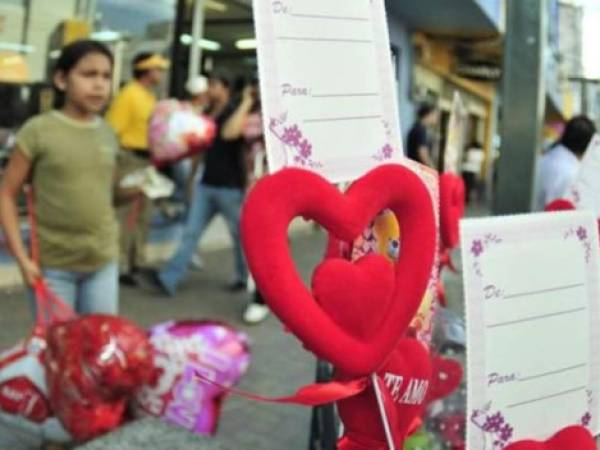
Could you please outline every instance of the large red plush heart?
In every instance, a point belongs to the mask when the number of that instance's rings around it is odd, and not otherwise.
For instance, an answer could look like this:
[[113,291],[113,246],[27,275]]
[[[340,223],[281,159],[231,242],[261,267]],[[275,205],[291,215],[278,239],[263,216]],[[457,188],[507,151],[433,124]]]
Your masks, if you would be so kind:
[[465,186],[462,178],[452,173],[445,173],[439,176],[440,188],[440,227],[441,239],[443,247],[451,249],[455,248],[458,244],[460,240],[459,225],[460,219],[463,218],[465,210]]
[[[389,360],[377,374],[383,382],[383,387],[388,406],[387,413],[397,449],[402,449],[404,440],[410,432],[415,420],[419,418],[426,407],[428,390],[431,377],[431,369],[429,353],[423,344],[415,339],[402,339]],[[362,450],[387,449],[385,433],[376,397],[372,387],[357,396],[338,402],[339,415],[344,425],[345,433],[338,446],[339,450]],[[339,371],[334,378],[344,381],[348,377]]]
[[590,431],[583,427],[579,426],[572,426],[564,429],[546,442],[542,442],[530,440],[515,442],[504,449],[506,450],[596,450],[595,440]]
[[431,357],[432,371],[432,378],[427,402],[431,402],[445,398],[452,394],[461,385],[463,374],[463,369],[459,362],[450,358],[444,358],[438,354],[432,353]]
[[[398,165],[384,165],[372,171],[354,183],[344,196],[330,182],[315,174],[301,169],[287,169],[262,179],[249,195],[242,213],[242,235],[245,252],[251,271],[261,292],[274,312],[308,349],[350,375],[357,376],[370,374],[380,368],[395,348],[418,309],[431,273],[436,245],[436,233],[432,200],[424,184],[418,176],[408,168]],[[287,239],[289,224],[297,217],[303,217],[317,221],[342,242],[351,242],[360,235],[378,213],[387,208],[394,211],[403,233],[401,256],[392,270],[395,278],[389,304],[367,298],[363,300],[372,303],[373,310],[382,308],[380,312],[369,313],[365,320],[384,318],[372,335],[359,337],[348,327],[356,313],[336,300],[325,299],[326,309],[317,303],[298,272],[291,257]],[[330,286],[320,288],[319,292],[335,292],[334,287],[348,282],[348,266],[325,269]],[[358,265],[356,270],[365,270],[364,266]],[[386,258],[375,254],[373,258]]]

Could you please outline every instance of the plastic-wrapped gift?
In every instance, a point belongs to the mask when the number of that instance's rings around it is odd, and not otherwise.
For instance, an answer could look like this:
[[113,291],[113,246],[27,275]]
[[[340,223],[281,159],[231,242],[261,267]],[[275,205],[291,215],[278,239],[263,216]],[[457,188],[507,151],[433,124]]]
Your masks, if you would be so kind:
[[88,440],[112,430],[123,423],[125,410],[128,402],[140,385],[153,379],[156,375],[152,362],[152,350],[145,332],[127,320],[118,317],[99,315],[91,315],[53,326],[48,333],[48,347],[45,359],[51,406],[63,424],[78,441]]
[[40,281],[35,287],[35,295],[37,316],[36,325],[29,336],[9,350],[0,354],[0,421],[10,426],[16,427],[40,438],[48,439],[57,442],[69,442],[72,438],[62,425],[50,406],[48,390],[46,379],[46,370],[43,363],[44,355],[47,345],[46,335],[49,325],[74,318],[75,314],[69,306],[49,291],[44,282]]
[[[166,422],[186,429],[197,434],[213,434],[216,430],[221,406],[226,394],[222,387],[228,388],[236,385],[247,370],[251,359],[247,337],[230,326],[218,322],[208,321],[184,321],[159,324],[150,329],[150,340],[155,350],[155,365],[160,371],[160,375],[154,383],[148,383],[138,394],[136,400],[138,414],[160,417]],[[206,382],[201,377],[214,381],[214,385]]]
[[153,162],[159,166],[171,163],[201,152],[211,145],[216,135],[216,124],[210,117],[197,113],[190,104],[173,99],[168,99],[158,103],[150,119],[149,132],[149,143]]

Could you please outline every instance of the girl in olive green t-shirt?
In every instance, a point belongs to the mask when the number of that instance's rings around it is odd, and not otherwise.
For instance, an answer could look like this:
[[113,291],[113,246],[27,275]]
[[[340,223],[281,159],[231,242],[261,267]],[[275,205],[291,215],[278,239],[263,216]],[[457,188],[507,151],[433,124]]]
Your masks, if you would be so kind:
[[[116,313],[118,308],[118,230],[113,205],[114,174],[118,145],[116,138],[110,128],[99,115],[109,99],[111,86],[113,60],[110,51],[102,44],[91,41],[78,41],[64,48],[56,66],[53,82],[64,98],[62,108],[34,117],[25,124],[17,135],[16,146],[5,174],[0,192],[0,217],[10,248],[18,262],[25,282],[31,287],[42,275],[54,291],[81,313]],[[35,216],[37,223],[40,252],[40,261],[32,261],[21,238],[17,208],[17,199],[24,185],[29,179],[32,183],[35,196]]]

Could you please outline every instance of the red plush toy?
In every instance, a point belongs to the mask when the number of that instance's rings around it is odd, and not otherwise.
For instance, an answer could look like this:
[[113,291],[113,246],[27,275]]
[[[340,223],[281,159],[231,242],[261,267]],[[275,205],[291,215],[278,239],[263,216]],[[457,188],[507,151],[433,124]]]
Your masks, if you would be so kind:
[[564,199],[556,199],[548,204],[544,209],[547,212],[554,212],[563,211],[576,210],[575,205],[571,201]]
[[[385,400],[386,409],[394,442],[397,449],[402,449],[406,437],[410,434],[426,407],[431,374],[431,369],[429,352],[421,342],[409,338],[401,340],[391,357],[377,375],[380,380],[381,391]],[[344,426],[344,435],[338,444],[338,450],[388,450],[387,439],[374,389],[370,387],[359,395],[338,402],[338,411]],[[335,376],[335,380],[344,381],[353,378],[338,371]]]
[[[379,370],[394,351],[418,308],[430,277],[436,246],[436,232],[432,200],[422,180],[409,169],[399,165],[385,165],[372,171],[354,183],[344,195],[321,176],[299,169],[287,169],[261,180],[248,197],[242,215],[242,236],[248,263],[260,290],[272,309],[289,329],[316,355],[331,362],[347,376],[355,377],[369,375]],[[316,270],[313,281],[313,294],[305,286],[291,258],[287,238],[288,227],[294,218],[303,217],[317,221],[341,242],[353,242],[364,230],[378,213],[386,209],[392,210],[398,219],[402,233],[402,249],[397,264],[393,265],[383,256],[374,254],[359,260],[356,264],[340,259],[327,259]]]
[[563,429],[553,437],[545,442],[529,440],[517,442],[512,444],[505,448],[505,450],[596,450],[596,445],[594,437],[586,428],[579,426],[574,426]]
[[449,249],[453,249],[460,243],[460,237],[459,224],[464,215],[465,209],[465,188],[463,179],[455,174],[449,173],[445,173],[439,176],[440,188],[440,226],[441,240],[442,247]]
[[48,348],[46,355],[47,376],[49,388],[50,404],[64,425],[77,441],[85,441],[112,430],[122,423],[128,400],[141,384],[150,381],[155,374],[152,357],[152,350],[145,332],[126,320],[118,317],[98,315],[90,315],[68,322],[53,326],[48,333]]
[[465,207],[465,187],[463,179],[455,174],[451,173],[445,173],[439,176],[440,188],[440,232],[441,240],[439,252],[440,273],[438,278],[437,293],[438,300],[442,306],[446,306],[446,296],[441,274],[444,268],[447,267],[455,273],[456,269],[451,258],[451,250],[455,249],[459,244],[460,240],[460,220],[464,217]]
[[451,358],[445,358],[436,353],[431,353],[432,378],[428,396],[428,403],[443,399],[449,396],[460,387],[463,377],[463,370],[461,364],[457,361]]

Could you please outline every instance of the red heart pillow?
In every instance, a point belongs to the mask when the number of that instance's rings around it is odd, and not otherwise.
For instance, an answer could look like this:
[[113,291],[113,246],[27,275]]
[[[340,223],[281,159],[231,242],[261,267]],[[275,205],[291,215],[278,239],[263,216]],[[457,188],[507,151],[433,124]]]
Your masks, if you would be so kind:
[[451,395],[454,391],[460,387],[463,376],[463,370],[461,364],[457,361],[451,358],[446,358],[434,353],[431,355],[432,373],[432,379],[428,397],[428,401],[432,402],[443,399]]
[[[372,254],[364,257],[355,264],[341,259],[328,259],[318,266],[314,273],[313,280],[313,292],[316,300],[334,321],[340,326],[359,339],[373,335],[385,319],[384,315],[391,305],[394,288],[394,277],[393,266],[389,261]],[[342,316],[338,311],[348,309]]]
[[[402,339],[389,360],[378,373],[388,405],[387,412],[397,449],[402,449],[404,440],[410,432],[415,420],[420,417],[426,406],[431,373],[430,356],[424,345],[415,339]],[[338,445],[338,450],[358,450],[387,449],[385,433],[374,389],[370,387],[357,396],[338,402],[338,410],[346,432]],[[334,378],[343,381],[349,378],[339,371]]]
[[565,199],[556,199],[545,206],[544,211],[549,212],[567,211],[576,209],[574,204],[570,201]]
[[[357,376],[373,373],[382,365],[395,348],[419,307],[431,273],[436,245],[435,221],[431,197],[421,179],[408,168],[398,165],[385,165],[372,171],[354,183],[344,195],[325,179],[313,173],[298,169],[287,169],[262,179],[249,194],[242,213],[242,236],[246,257],[259,289],[274,312],[308,349],[350,375]],[[397,217],[403,233],[401,255],[393,270],[394,280],[391,298],[377,314],[369,315],[368,320],[384,317],[376,332],[359,338],[348,325],[354,318],[355,312],[339,303],[331,309],[321,307],[304,284],[290,254],[287,237],[288,228],[295,217],[303,217],[317,221],[342,242],[352,242],[379,212],[387,208],[391,209]],[[333,292],[335,284],[348,283],[348,272],[346,266],[328,269],[326,288],[317,288],[318,292]],[[378,254],[372,258],[386,259]],[[358,264],[357,270],[365,269]]]
[[440,187],[440,229],[442,245],[446,248],[454,249],[460,242],[459,221],[463,218],[465,210],[465,188],[463,179],[461,177],[451,173],[444,173],[439,177]]
[[572,426],[564,429],[546,442],[542,442],[530,440],[515,442],[504,449],[506,450],[596,450],[595,440],[591,433],[586,428],[579,426]]

